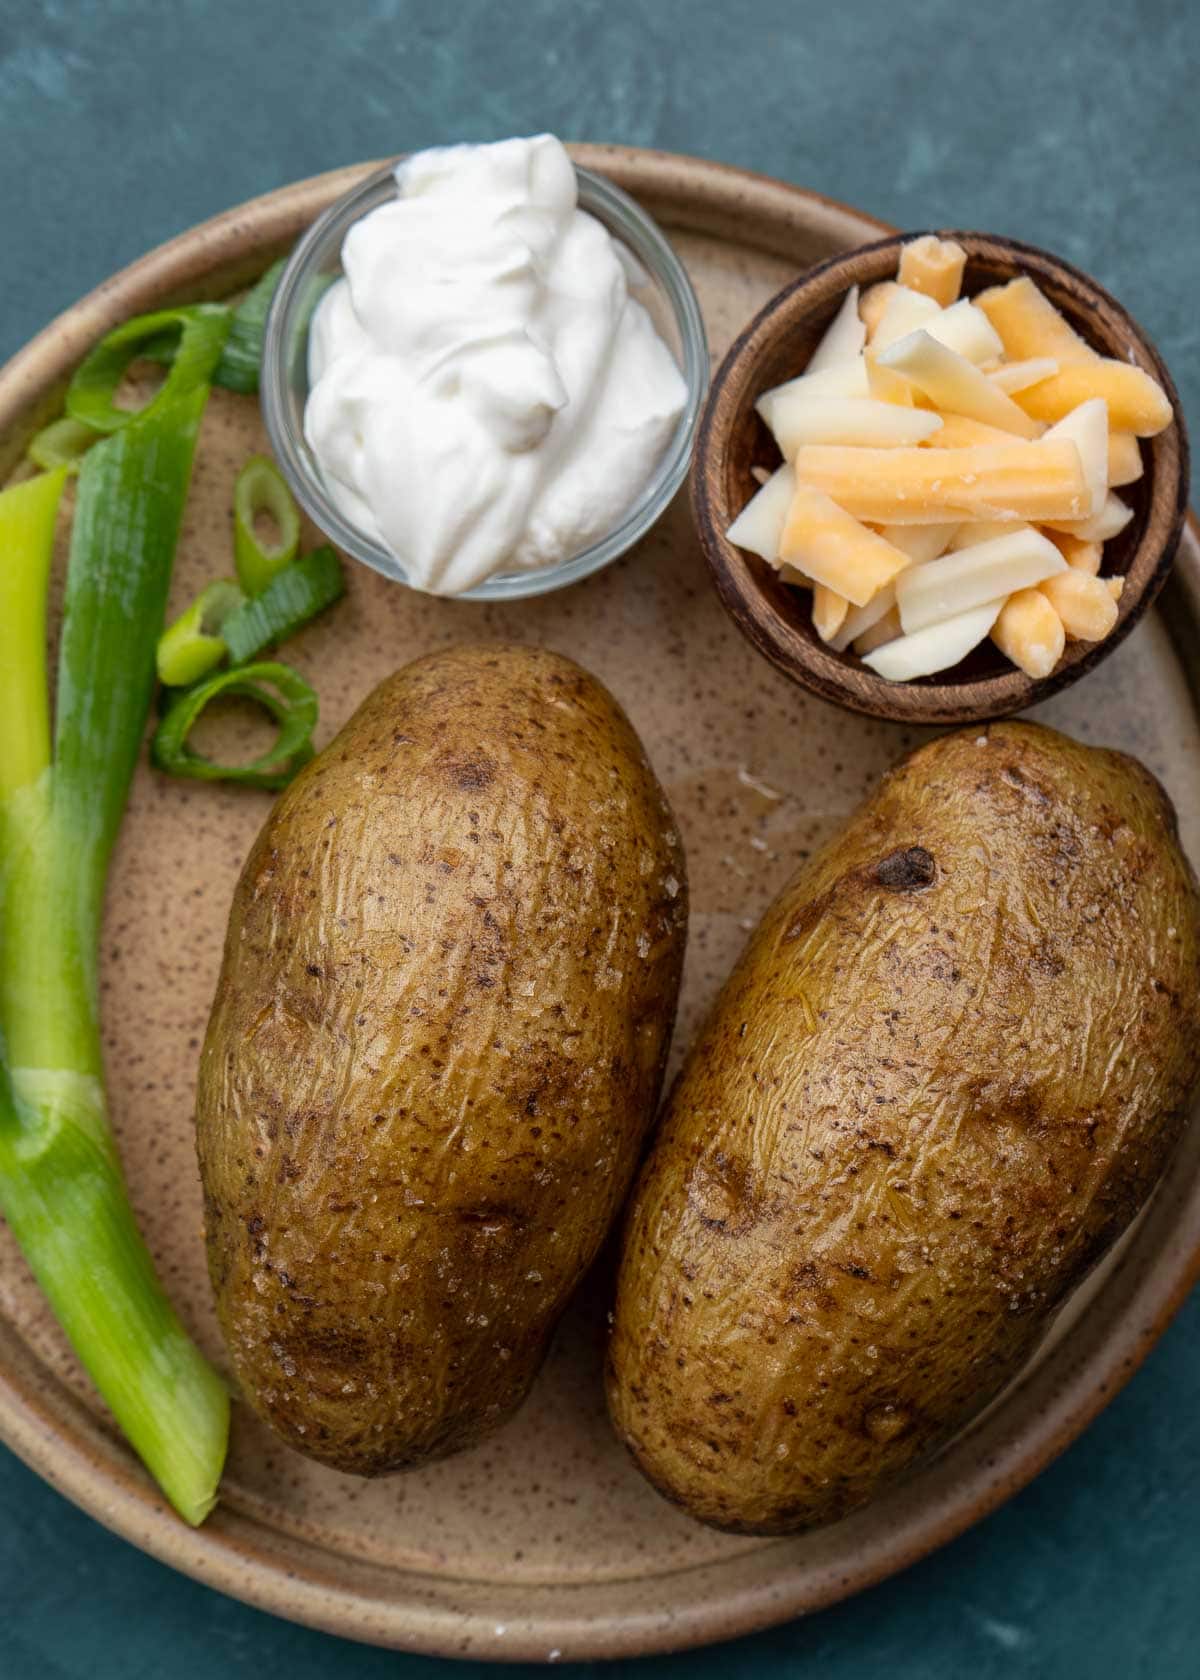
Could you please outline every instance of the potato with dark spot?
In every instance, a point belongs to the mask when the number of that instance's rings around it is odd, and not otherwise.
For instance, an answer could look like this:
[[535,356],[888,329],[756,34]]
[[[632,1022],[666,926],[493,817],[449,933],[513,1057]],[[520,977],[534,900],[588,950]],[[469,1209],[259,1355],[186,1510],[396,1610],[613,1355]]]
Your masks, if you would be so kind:
[[617,1429],[655,1486],[697,1518],[728,1530],[775,1535],[833,1521],[857,1507],[944,1441],[1018,1372],[1063,1301],[1143,1205],[1166,1163],[1200,1078],[1200,903],[1165,793],[1135,760],[1017,722],[941,738],[910,756],[785,889],[751,938],[684,1069],[636,1191],[625,1238],[609,1364],[609,1406]]
[[278,800],[238,883],[198,1084],[198,1136],[211,1274],[223,1329],[242,1388],[255,1409],[292,1446],[339,1469],[370,1475],[414,1465],[473,1444],[511,1415],[531,1386],[556,1320],[622,1204],[656,1105],[675,1010],[686,931],[685,866],[670,809],[629,722],[603,686],[568,660],[532,647],[463,647],[422,659],[383,684]]

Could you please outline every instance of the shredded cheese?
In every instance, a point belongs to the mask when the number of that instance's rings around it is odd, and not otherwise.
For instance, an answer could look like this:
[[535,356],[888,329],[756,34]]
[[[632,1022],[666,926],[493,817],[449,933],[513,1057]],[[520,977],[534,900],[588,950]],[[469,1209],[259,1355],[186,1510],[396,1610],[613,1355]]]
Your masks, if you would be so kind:
[[1031,418],[972,363],[921,329],[902,339],[880,354],[881,364],[904,375],[938,407],[1025,438],[1035,438],[1039,429]]
[[986,290],[974,299],[1002,340],[1006,357],[1013,362],[1044,356],[1063,364],[1095,358],[1095,353],[1028,276],[1021,276],[1006,284]]
[[800,449],[793,460],[798,483],[817,488],[857,519],[874,525],[942,523],[952,520],[1009,518],[1034,523],[1085,518],[1088,496],[1078,449],[1068,440],[1058,442],[1010,443],[953,450],[919,448],[879,451],[849,447],[812,445]]
[[902,246],[898,273],[899,283],[932,297],[943,309],[953,304],[958,298],[965,266],[966,253],[956,242],[941,240],[934,235],[925,235]]
[[1069,640],[1100,640],[1118,620],[1124,578],[1101,576],[1105,543],[1122,532],[1134,512],[1113,490],[1136,481],[1144,470],[1139,438],[1154,435],[1173,419],[1166,393],[1142,368],[1100,356],[1027,275],[969,297],[960,296],[966,256],[955,243],[924,235],[902,245],[897,278],[847,293],[802,372],[759,396],[756,406],[785,459],[772,475],[753,469],[759,484],[728,531],[729,539],[775,568],[782,583],[811,591],[813,628],[835,654],[852,651],[888,680],[912,680],[953,666],[986,639],[1033,681],[1052,673]]
[[852,605],[861,606],[910,563],[907,556],[855,519],[848,511],[798,475],[796,487],[781,541],[780,557],[812,579],[846,598]]
[[1110,424],[1115,430],[1131,432],[1140,437],[1155,436],[1171,423],[1172,410],[1164,391],[1148,373],[1132,364],[1111,359],[1097,357],[1060,368],[1059,373],[1018,393],[1014,401],[1032,418],[1052,422],[1059,421],[1091,398],[1106,401]]

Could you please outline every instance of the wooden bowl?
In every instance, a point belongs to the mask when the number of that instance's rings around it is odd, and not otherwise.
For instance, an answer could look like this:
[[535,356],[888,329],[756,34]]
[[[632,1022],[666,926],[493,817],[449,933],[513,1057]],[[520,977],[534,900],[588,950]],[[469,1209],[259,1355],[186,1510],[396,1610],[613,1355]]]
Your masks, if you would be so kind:
[[820,641],[812,625],[808,595],[781,582],[772,566],[729,543],[724,533],[758,487],[751,468],[778,466],[779,450],[753,405],[759,394],[801,372],[849,287],[895,278],[901,245],[914,234],[892,236],[841,255],[805,272],[768,302],[732,345],[713,381],[699,431],[691,478],[692,503],[698,534],[723,603],[742,631],[784,674],[825,699],[862,714],[908,723],[953,725],[1001,717],[1040,702],[1093,669],[1122,641],[1156,597],[1171,567],[1186,515],[1189,446],[1178,394],[1160,355],[1131,317],[1099,284],[1061,259],[1032,246],[995,236],[951,230],[938,235],[961,243],[967,253],[964,296],[1027,273],[1096,351],[1138,364],[1160,383],[1176,415],[1167,430],[1141,443],[1144,477],[1119,492],[1135,511],[1124,533],[1105,545],[1105,574],[1126,577],[1116,627],[1102,643],[1073,642],[1049,677],[1035,681],[1011,665],[988,640],[951,671],[908,683],[892,683],[874,673],[851,652],[837,653]]

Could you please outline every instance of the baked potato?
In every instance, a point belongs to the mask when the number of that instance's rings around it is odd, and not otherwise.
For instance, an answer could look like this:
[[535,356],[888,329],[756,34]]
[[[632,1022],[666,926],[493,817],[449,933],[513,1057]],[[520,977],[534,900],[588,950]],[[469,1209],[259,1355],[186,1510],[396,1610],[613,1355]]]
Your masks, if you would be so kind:
[[1168,1159],[1200,1077],[1200,904],[1167,796],[1137,761],[1026,723],[1005,723],[933,740],[892,772],[831,843],[794,876],[755,931],[688,1059],[637,1187],[624,1240],[608,1366],[610,1416],[644,1472],[663,1493],[704,1522],[743,1533],[782,1534],[842,1518],[944,1441],[1019,1371],[1060,1305],[1144,1204]]
[[380,686],[279,799],[247,861],[234,897],[224,958],[199,1070],[197,1126],[210,1270],[222,1327],[244,1395],[289,1445],[337,1469],[368,1475],[408,1467],[474,1444],[517,1408],[532,1382],[558,1315],[621,1207],[657,1100],[676,1004],[686,929],[685,864],[669,807],[627,718],[601,684],[566,659],[538,649],[485,644],[422,658]]

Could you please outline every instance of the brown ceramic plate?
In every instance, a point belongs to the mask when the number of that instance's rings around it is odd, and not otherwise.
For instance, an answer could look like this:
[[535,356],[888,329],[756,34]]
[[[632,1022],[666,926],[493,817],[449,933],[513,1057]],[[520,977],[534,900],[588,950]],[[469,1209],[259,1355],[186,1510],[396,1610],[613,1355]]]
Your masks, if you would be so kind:
[[[1200,1264],[1200,1127],[1193,1127],[1166,1182],[1121,1252],[1070,1305],[1032,1368],[934,1463],[868,1510],[827,1531],[788,1541],[743,1540],[703,1530],[660,1500],[628,1463],[605,1422],[599,1374],[605,1315],[601,1280],[574,1307],[528,1404],[511,1426],[478,1450],[417,1474],[368,1484],[327,1472],[283,1450],[239,1407],[221,1507],[200,1532],[189,1531],[163,1505],[88,1390],[6,1234],[0,1232],[0,1435],[43,1476],[112,1529],[187,1573],[262,1608],[354,1638],[430,1653],[530,1659],[630,1656],[726,1638],[828,1603],[893,1572],[962,1530],[1029,1479],[1082,1429],[1143,1357],[1189,1286]],[[730,624],[714,595],[682,499],[635,553],[571,590],[509,605],[434,602],[354,567],[347,601],[288,648],[320,690],[326,740],[371,685],[413,655],[460,638],[506,636],[555,646],[595,670],[627,705],[677,808],[690,856],[694,910],[678,1045],[684,1045],[755,919],[798,858],[823,839],[917,733],[836,712],[779,677]],[[115,862],[103,952],[103,997],[112,1104],[138,1213],[174,1298],[208,1352],[222,1358],[205,1275],[192,1132],[192,1083],[235,875],[268,806],[265,794],[164,780],[141,768]],[[797,189],[685,158],[588,146],[580,161],[611,175],[664,223],[695,280],[717,356],[764,301],[801,268],[886,231],[877,223]],[[53,325],[0,374],[0,472],[9,471],[86,346],[110,324],[165,301],[225,294],[252,277],[362,172],[352,169],[286,189],[198,228],[119,275]],[[1075,734],[1139,752],[1171,788],[1193,856],[1200,856],[1200,720],[1193,688],[1200,637],[1200,544],[1190,528],[1168,595],[1102,670],[1040,713]],[[264,440],[254,402],[217,392],[206,419],[174,588],[180,605],[228,561],[228,511],[236,465]]]

